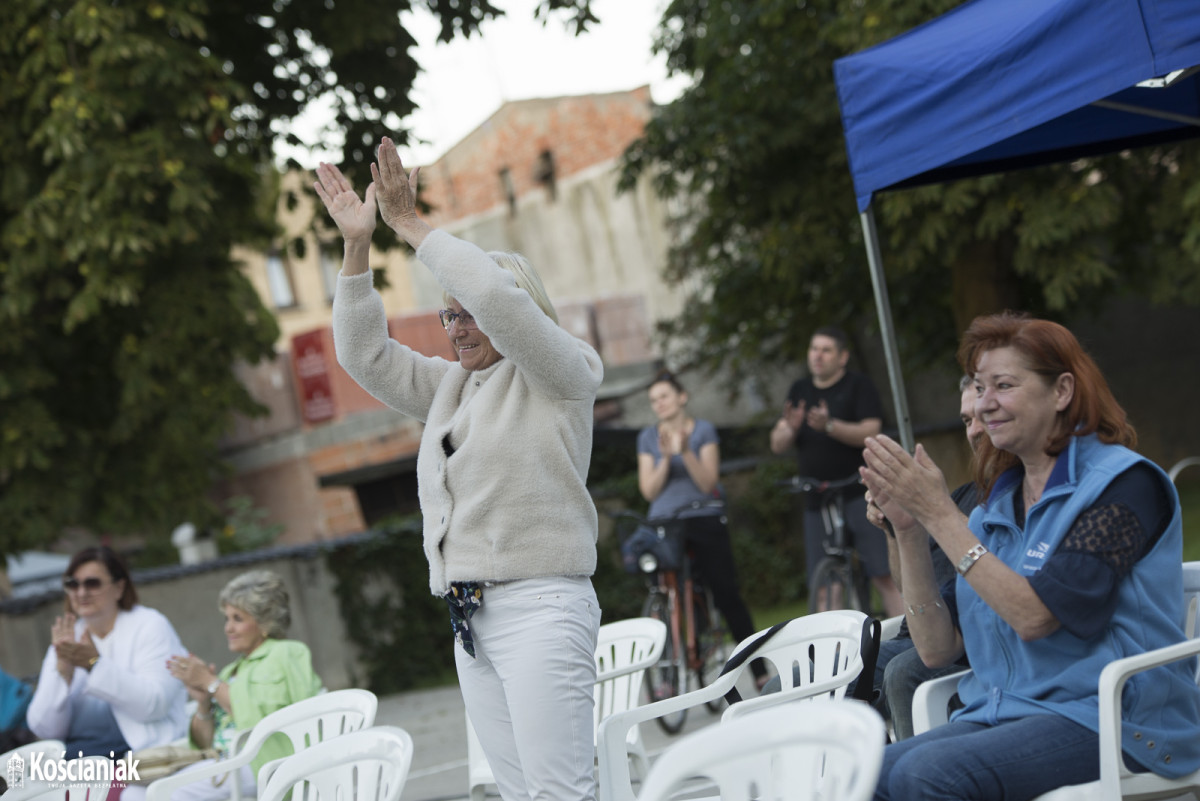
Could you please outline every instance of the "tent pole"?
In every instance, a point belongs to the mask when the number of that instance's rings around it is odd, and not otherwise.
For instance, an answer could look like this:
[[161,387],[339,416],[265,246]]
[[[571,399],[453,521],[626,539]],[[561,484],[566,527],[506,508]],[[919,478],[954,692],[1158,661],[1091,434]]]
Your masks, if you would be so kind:
[[868,206],[866,210],[860,214],[882,338],[894,403],[896,421],[902,446],[910,453],[914,450],[914,442],[905,389],[899,359],[887,288],[882,267],[881,255],[872,207]]

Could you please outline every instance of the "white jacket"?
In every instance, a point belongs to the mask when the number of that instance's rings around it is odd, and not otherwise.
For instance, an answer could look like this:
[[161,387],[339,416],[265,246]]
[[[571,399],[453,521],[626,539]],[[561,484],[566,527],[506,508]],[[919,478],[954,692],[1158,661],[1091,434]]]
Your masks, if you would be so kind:
[[[91,672],[77,667],[68,686],[56,668],[57,658],[53,645],[47,650],[36,689],[27,712],[27,725],[39,738],[66,740],[70,726],[71,698],[84,692],[109,704],[126,743],[134,750],[168,743],[186,734],[187,718],[185,709],[187,694],[182,683],[170,675],[166,667],[169,656],[187,653],[171,623],[158,611],[136,604],[131,610],[119,612],[112,630],[105,638],[92,637],[100,657]],[[81,636],[86,626],[85,620],[77,620],[75,629],[76,639]]]
[[[485,370],[468,372],[457,362],[424,356],[389,338],[382,299],[372,288],[372,275],[340,276],[334,306],[334,337],[338,361],[357,382],[387,406],[425,422],[417,460],[419,496],[424,520],[424,548],[430,564],[431,592],[443,595],[451,581],[500,581],[549,576],[590,576],[595,570],[597,517],[586,483],[591,454],[595,395],[604,373],[597,351],[559,326],[483,250],[441,231],[432,231],[417,252],[444,289],[470,312],[503,359]],[[455,450],[447,457],[444,440]]]

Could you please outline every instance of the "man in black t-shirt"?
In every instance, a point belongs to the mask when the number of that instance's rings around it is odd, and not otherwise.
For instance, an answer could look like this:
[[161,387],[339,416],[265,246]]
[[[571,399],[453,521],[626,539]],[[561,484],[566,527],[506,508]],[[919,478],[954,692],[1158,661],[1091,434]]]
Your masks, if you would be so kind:
[[[808,354],[809,376],[795,382],[789,391],[783,415],[771,431],[770,443],[773,453],[782,454],[791,446],[797,449],[799,475],[825,480],[837,480],[856,474],[863,462],[862,451],[865,439],[880,432],[882,425],[882,405],[877,391],[867,376],[846,369],[849,356],[847,338],[841,329],[828,325],[817,330],[811,339]],[[845,525],[852,535],[868,576],[879,592],[888,616],[903,614],[903,602],[889,572],[886,544],[883,533],[867,522],[863,490],[852,490],[845,503]],[[804,517],[806,562],[809,579],[824,554],[822,543],[825,532],[820,513],[820,498],[810,492]]]

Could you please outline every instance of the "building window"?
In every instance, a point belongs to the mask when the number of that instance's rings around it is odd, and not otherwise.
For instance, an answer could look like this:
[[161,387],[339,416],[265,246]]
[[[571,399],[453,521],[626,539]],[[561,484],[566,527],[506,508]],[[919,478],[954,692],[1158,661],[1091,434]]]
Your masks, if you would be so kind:
[[268,285],[273,303],[276,308],[290,308],[296,305],[291,278],[288,268],[279,252],[275,251],[268,254],[266,264]]
[[510,169],[506,167],[500,170],[499,175],[503,191],[505,195],[509,208],[510,216],[515,216],[517,211],[517,199],[515,187]]
[[534,164],[534,178],[535,182],[545,187],[550,201],[554,201],[556,197],[556,168],[553,156],[550,150],[543,150]]
[[337,257],[336,249],[322,244],[319,251],[319,268],[326,299],[331,304],[334,298],[340,266],[340,261]]

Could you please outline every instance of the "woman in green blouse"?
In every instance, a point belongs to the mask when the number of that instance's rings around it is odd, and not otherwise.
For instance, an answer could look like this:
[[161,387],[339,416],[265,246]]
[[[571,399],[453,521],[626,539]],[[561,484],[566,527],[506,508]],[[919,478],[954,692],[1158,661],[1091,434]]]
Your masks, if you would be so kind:
[[[194,748],[215,748],[223,757],[229,753],[236,732],[250,728],[274,711],[317,694],[322,684],[313,669],[310,650],[303,643],[283,638],[290,623],[289,597],[282,579],[272,571],[258,570],[241,574],[230,581],[220,593],[218,605],[225,618],[224,628],[230,650],[240,656],[219,671],[193,654],[172,657],[167,664],[171,674],[182,681],[198,707],[189,724],[189,742]],[[245,766],[236,774],[244,796],[255,794],[257,772],[264,763],[292,754],[291,742],[279,733],[267,741],[249,766]],[[174,792],[171,801],[217,801],[232,795],[227,780],[218,785],[210,781],[199,781]]]

